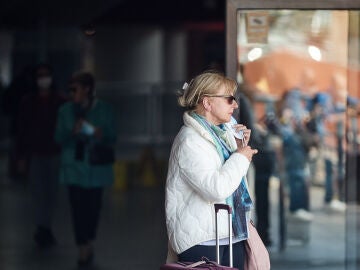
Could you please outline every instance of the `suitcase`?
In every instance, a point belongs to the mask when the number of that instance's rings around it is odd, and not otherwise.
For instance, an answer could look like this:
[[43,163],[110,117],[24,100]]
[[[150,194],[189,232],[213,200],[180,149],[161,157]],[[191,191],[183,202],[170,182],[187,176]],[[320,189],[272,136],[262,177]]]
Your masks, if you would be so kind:
[[[200,261],[196,262],[180,262],[165,264],[160,267],[160,270],[182,270],[186,269],[191,270],[191,269],[198,270],[238,270],[237,268],[233,268],[233,261],[232,238],[232,210],[230,206],[225,204],[215,204],[214,207],[215,207],[216,219],[215,225],[216,233],[216,262],[211,261],[204,257],[202,257]],[[228,212],[229,220],[229,246],[230,244],[229,252],[230,260],[229,258],[230,266],[223,266],[219,264],[220,260],[219,251],[219,244],[218,221],[218,214],[219,210],[225,210]]]

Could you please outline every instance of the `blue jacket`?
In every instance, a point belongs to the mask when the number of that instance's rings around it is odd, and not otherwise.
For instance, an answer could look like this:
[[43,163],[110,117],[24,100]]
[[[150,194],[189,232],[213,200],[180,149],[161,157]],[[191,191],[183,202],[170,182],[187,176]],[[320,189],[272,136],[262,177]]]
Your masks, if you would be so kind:
[[[62,146],[61,153],[60,178],[61,182],[68,185],[76,185],[85,188],[103,187],[112,184],[114,177],[112,164],[102,165],[93,165],[89,163],[89,153],[90,143],[95,142],[95,138],[91,136],[87,138],[84,149],[84,160],[79,160],[75,159],[76,145],[79,135],[73,135],[73,128],[77,119],[74,112],[75,110],[75,105],[71,102],[67,102],[59,109],[55,136],[55,140]],[[101,139],[101,143],[112,145],[116,142],[116,135],[114,117],[112,110],[104,101],[96,100],[93,107],[85,114],[84,119],[96,127],[101,128],[103,135]]]

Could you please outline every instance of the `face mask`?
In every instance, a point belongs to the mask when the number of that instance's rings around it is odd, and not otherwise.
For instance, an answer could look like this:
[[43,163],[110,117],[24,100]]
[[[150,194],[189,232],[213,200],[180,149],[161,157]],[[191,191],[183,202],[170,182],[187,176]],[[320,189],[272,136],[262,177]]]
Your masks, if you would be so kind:
[[48,89],[50,86],[52,82],[52,77],[41,77],[37,79],[37,86],[41,89]]

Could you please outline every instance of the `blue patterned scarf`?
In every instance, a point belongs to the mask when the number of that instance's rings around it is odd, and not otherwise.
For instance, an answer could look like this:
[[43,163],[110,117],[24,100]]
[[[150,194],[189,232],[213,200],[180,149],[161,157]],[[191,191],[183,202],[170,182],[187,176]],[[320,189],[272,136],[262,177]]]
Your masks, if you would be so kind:
[[[245,182],[247,179],[243,178],[238,188],[234,191],[232,195],[226,199],[226,203],[231,206],[233,210],[232,219],[232,224],[234,235],[235,236],[240,239],[245,239],[248,237],[247,222],[246,212],[250,211],[253,204]],[[225,131],[224,125],[212,125],[203,117],[193,112],[189,114],[208,131],[211,135],[215,144],[217,150],[221,158],[223,163],[229,158],[232,152],[223,135]]]

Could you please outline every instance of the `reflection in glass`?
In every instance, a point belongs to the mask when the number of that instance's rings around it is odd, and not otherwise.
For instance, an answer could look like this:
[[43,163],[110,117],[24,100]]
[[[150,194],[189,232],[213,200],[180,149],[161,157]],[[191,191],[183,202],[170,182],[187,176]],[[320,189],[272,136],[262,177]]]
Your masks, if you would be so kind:
[[[326,266],[337,266],[333,269],[345,269],[345,261],[354,262],[356,258],[356,247],[360,241],[345,242],[347,238],[355,239],[359,237],[356,232],[356,221],[350,222],[346,215],[352,212],[354,199],[359,198],[359,194],[354,194],[357,187],[356,163],[350,166],[349,159],[358,159],[360,137],[358,129],[359,119],[359,12],[340,10],[237,10],[237,78],[240,90],[252,103],[256,119],[257,133],[270,135],[270,144],[276,154],[276,169],[271,178],[269,190],[271,199],[269,234],[274,248],[279,248],[283,253],[271,253],[272,258],[281,266],[281,260],[298,260],[303,267],[316,263]],[[249,179],[254,189],[259,188],[256,172],[261,173],[261,169],[255,165],[255,177]]]

